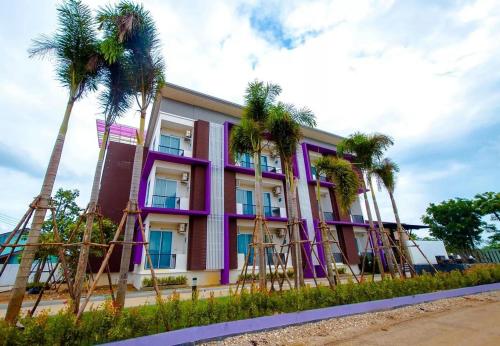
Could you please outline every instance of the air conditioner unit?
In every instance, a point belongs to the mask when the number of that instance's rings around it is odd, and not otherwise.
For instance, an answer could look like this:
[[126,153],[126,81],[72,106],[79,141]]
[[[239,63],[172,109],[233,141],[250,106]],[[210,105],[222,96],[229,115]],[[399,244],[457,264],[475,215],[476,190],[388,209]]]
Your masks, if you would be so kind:
[[186,223],[182,223],[178,225],[178,233],[185,233],[187,229],[187,225]]
[[285,236],[286,234],[286,229],[284,228],[278,228],[276,231],[276,235],[281,238]]
[[189,182],[189,173],[187,172],[183,172],[181,177],[181,181],[185,183],[188,182]]
[[273,187],[272,191],[275,196],[279,196],[282,193],[281,186],[276,186],[274,187]]
[[191,139],[192,137],[192,131],[190,130],[186,130],[185,134],[185,138],[187,139]]

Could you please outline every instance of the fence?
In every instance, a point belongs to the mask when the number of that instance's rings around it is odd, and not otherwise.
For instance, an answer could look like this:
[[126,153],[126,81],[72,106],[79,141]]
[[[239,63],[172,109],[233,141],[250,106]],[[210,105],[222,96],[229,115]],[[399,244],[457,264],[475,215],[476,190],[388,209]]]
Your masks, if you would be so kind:
[[471,255],[475,260],[480,263],[500,263],[500,249],[491,249],[489,250],[462,250],[455,252],[462,257],[463,260],[467,260]]

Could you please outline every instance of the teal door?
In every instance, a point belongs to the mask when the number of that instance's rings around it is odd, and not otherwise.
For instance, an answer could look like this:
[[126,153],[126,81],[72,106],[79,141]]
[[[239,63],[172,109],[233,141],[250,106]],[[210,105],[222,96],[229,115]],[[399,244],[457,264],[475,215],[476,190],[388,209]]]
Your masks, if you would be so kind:
[[[158,231],[150,230],[149,248],[150,254],[154,269],[167,269],[172,268],[175,263],[172,258],[171,250],[172,244],[172,232],[168,231]],[[146,269],[150,268],[146,261]]]
[[248,234],[242,233],[237,235],[237,241],[238,253],[244,254],[246,260],[246,256],[250,250],[250,253],[248,263],[249,265],[253,265],[254,256],[254,252],[253,248],[250,248],[249,245],[252,241],[252,234]]
[[272,215],[271,198],[271,194],[268,192],[264,192],[263,195],[263,201],[264,213],[266,217],[271,217]]
[[178,209],[180,202],[176,196],[177,186],[177,181],[169,180],[161,178],[156,178],[154,191],[153,198],[153,207],[164,208]]
[[253,202],[253,192],[248,190],[238,189],[237,190],[237,202],[238,204],[242,204],[242,211],[243,215],[253,215],[255,214]]
[[178,137],[173,136],[169,135],[161,135],[160,138],[159,151],[170,154],[183,156],[183,150],[180,149],[180,138]]

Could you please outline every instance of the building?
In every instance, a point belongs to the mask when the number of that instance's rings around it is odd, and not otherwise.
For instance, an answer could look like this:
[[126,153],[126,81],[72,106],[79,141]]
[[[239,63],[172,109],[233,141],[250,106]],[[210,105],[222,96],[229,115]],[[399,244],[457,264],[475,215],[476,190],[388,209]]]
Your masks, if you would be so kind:
[[[243,155],[235,161],[229,155],[229,140],[232,127],[239,122],[243,106],[168,83],[161,91],[161,97],[155,100],[145,136],[145,148],[139,198],[145,230],[157,276],[180,275],[197,278],[200,284],[225,284],[236,281],[243,263],[252,232],[255,209],[253,178],[254,173],[252,156]],[[359,254],[366,248],[366,228],[359,201],[354,203],[349,214],[340,213],[333,191],[334,184],[317,175],[311,165],[318,156],[335,153],[335,148],[341,137],[317,129],[303,128],[304,138],[295,155],[294,174],[298,179],[298,201],[303,227],[309,239],[321,239],[318,229],[319,217],[315,194],[316,178],[320,179],[323,210],[326,222],[336,234],[350,266],[357,271],[360,260]],[[135,140],[135,129],[117,125],[113,127],[104,167],[99,200],[104,215],[118,223],[128,199]],[[286,240],[287,208],[285,194],[285,181],[280,158],[273,153],[271,143],[261,157],[264,186],[264,211],[273,241],[279,246]],[[141,287],[142,280],[150,275],[141,246],[135,246],[130,278],[135,287]],[[343,262],[339,249],[334,247],[334,256],[337,262]],[[98,122],[98,138],[102,138],[103,124]],[[316,258],[312,257],[313,264],[318,265]]]

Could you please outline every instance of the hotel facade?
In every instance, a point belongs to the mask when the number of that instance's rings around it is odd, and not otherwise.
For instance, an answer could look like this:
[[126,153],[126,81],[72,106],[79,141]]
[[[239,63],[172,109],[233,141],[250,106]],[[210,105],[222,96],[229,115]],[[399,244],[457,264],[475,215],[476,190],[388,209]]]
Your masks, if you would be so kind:
[[[195,277],[200,285],[235,283],[241,271],[252,235],[255,213],[254,161],[251,155],[241,154],[235,161],[229,154],[229,140],[232,127],[241,120],[243,106],[168,83],[154,103],[145,138],[145,146],[139,198],[145,232],[155,271],[159,277],[184,275],[189,279]],[[297,195],[304,236],[320,242],[319,211],[316,200],[316,179],[320,179],[322,211],[326,222],[336,236],[348,261],[343,261],[339,248],[332,244],[335,261],[340,265],[351,266],[356,273],[367,240],[366,226],[358,198],[348,213],[342,213],[334,196],[334,184],[323,177],[318,178],[312,164],[321,155],[334,155],[341,137],[317,129],[303,128],[304,137],[299,146],[294,159],[294,174],[297,179]],[[128,199],[135,146],[135,129],[120,125],[113,125],[102,177],[99,201],[103,215],[118,223]],[[280,158],[275,154],[271,141],[262,154],[264,215],[277,251],[285,253],[288,240],[286,186]],[[137,288],[141,288],[143,280],[151,276],[142,246],[135,246],[128,280]],[[316,256],[304,252],[319,270],[320,267]],[[102,138],[103,124],[98,120],[98,137]],[[116,268],[119,261],[119,251],[110,265]],[[324,261],[324,254],[318,249],[319,261]],[[136,231],[135,240],[142,240]]]

